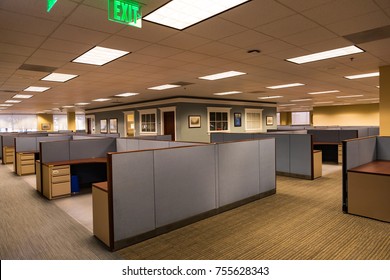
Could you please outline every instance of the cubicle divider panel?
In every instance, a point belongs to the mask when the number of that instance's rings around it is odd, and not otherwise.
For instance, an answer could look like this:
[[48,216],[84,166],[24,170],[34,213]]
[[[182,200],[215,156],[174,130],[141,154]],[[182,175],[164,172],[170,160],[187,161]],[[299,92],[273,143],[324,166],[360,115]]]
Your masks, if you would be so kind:
[[70,148],[69,141],[56,141],[52,142],[40,142],[40,155],[41,163],[46,163],[60,161],[69,161],[70,157]]
[[10,135],[12,136],[6,135],[8,136],[3,136],[3,142],[2,144],[3,146],[12,147],[14,146],[14,138],[18,136],[16,135]]
[[169,146],[168,141],[149,140],[145,140],[139,139],[139,150],[151,149],[168,148]]
[[[339,133],[339,143],[340,143],[345,140],[358,138],[359,136],[359,131],[356,129],[352,129],[354,130],[340,130]],[[366,133],[361,132],[363,133],[361,134],[367,136]],[[364,131],[364,129],[361,129],[361,131]]]
[[312,177],[312,159],[313,155],[312,142],[312,136],[308,134],[304,135],[305,134],[295,134],[290,136],[290,174],[296,174],[301,176],[305,176],[309,179],[313,178]]
[[359,165],[365,164],[376,160],[377,158],[377,150],[376,141],[377,143],[376,137],[372,137],[370,138],[366,138],[358,140],[359,148]]
[[72,137],[69,135],[60,135],[56,136],[52,136],[38,137],[36,139],[36,151],[39,151],[39,143],[41,142],[58,141],[70,140]]
[[117,138],[116,141],[117,152],[121,152],[128,151],[127,148],[127,139],[119,138]]
[[262,139],[264,140],[258,141],[259,145],[260,165],[260,186],[259,193],[270,191],[276,189],[276,164],[275,149],[276,151],[275,139]]
[[[242,200],[260,193],[260,156],[259,141],[243,141],[245,142],[222,143],[217,145],[218,167],[218,181],[219,203],[218,207],[220,207]],[[262,160],[266,160],[264,157]]]
[[353,140],[355,141],[347,141],[345,147],[346,147],[345,154],[346,152],[346,157],[345,166],[346,170],[356,167],[360,165],[359,154],[359,144],[358,140]]
[[145,151],[141,152],[112,154],[112,185],[114,242],[126,239],[155,229],[155,200],[153,151]]
[[16,137],[15,140],[15,152],[34,152],[39,151],[39,144],[37,144],[37,137]]
[[73,135],[72,138],[72,140],[78,140],[93,139],[101,139],[102,137],[103,136],[84,135]]
[[340,130],[338,129],[330,129],[328,130],[308,130],[308,134],[312,134],[313,136],[313,140],[314,142],[331,143],[340,143]]
[[210,143],[223,143],[224,141],[224,133],[210,133]]
[[368,131],[369,136],[375,136],[379,135],[379,127],[370,127],[369,126]]
[[281,135],[273,134],[271,137],[275,138],[276,152],[276,170],[279,172],[287,173],[287,174],[291,173],[290,166],[290,149],[292,148],[290,144],[290,135]]
[[216,174],[215,145],[204,145],[184,148],[164,149],[154,151],[154,163],[156,224],[156,228],[178,222],[216,208]]
[[389,161],[390,159],[390,137],[386,137],[382,136],[384,137],[377,137],[377,160],[384,160]]
[[103,138],[101,139],[79,140],[73,140],[69,141],[70,151],[70,160],[84,159],[89,158],[105,158],[108,152],[116,152],[116,139],[112,138]]

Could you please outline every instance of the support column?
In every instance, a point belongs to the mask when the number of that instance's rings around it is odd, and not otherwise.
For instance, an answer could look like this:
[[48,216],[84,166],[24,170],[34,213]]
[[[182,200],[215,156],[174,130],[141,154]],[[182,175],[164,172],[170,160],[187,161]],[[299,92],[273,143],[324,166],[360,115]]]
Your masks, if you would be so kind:
[[68,130],[70,130],[75,132],[76,130],[76,117],[75,112],[67,112],[67,116]]
[[38,114],[37,117],[37,123],[38,125],[37,130],[40,131],[51,131],[54,129],[53,126],[53,115],[51,114]]
[[383,136],[390,136],[390,65],[386,66],[384,66],[380,67],[380,80],[379,78],[380,92],[379,96],[380,98],[379,110],[380,124],[380,135]]

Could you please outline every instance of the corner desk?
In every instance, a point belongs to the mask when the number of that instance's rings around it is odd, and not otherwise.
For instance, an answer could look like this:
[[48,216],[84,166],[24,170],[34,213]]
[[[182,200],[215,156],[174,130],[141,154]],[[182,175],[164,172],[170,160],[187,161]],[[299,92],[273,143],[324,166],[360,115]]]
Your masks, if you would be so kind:
[[322,152],[322,161],[327,162],[336,162],[339,164],[343,163],[342,162],[342,145],[341,143],[333,142],[315,142],[314,141],[313,146],[315,150],[321,150]]
[[348,213],[362,216],[384,221],[390,222],[390,161],[374,161],[348,170]]
[[71,176],[74,175],[78,176],[80,186],[90,186],[94,183],[108,180],[107,179],[107,158],[90,158],[86,159],[70,160],[44,163],[40,164],[41,170],[37,171],[38,176],[37,177],[37,191],[41,190],[42,194],[49,199],[59,198],[69,196],[71,195]]

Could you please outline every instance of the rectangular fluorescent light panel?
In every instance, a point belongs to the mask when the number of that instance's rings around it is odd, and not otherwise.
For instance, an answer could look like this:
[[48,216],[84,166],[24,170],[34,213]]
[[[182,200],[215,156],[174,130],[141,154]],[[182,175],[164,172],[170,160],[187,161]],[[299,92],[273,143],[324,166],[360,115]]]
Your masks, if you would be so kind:
[[23,101],[20,100],[6,100],[5,103],[19,103]]
[[336,93],[341,91],[338,90],[330,90],[328,91],[311,92],[306,94],[314,95],[321,94]]
[[76,106],[85,106],[90,104],[91,103],[81,102],[79,103],[75,103]]
[[13,106],[13,104],[0,104],[0,107],[9,107]]
[[91,101],[101,102],[108,101],[112,99],[106,98],[98,98],[100,99],[95,99]]
[[294,106],[297,104],[283,104],[278,106],[285,107],[290,106]]
[[250,0],[225,0],[221,1],[199,0],[173,0],[149,14],[143,18],[145,20],[177,29],[182,30],[188,27],[239,5],[249,1]]
[[346,96],[338,96],[335,98],[350,98],[361,97],[364,95],[350,95]]
[[82,55],[73,60],[72,62],[96,65],[100,66],[119,58],[129,53],[130,52],[113,49],[96,46]]
[[127,97],[139,95],[139,93],[124,93],[115,95],[117,97]]
[[224,95],[230,95],[242,93],[241,91],[230,91],[226,92],[214,93],[213,95],[223,96]]
[[308,55],[293,58],[287,59],[286,60],[297,64],[301,64],[327,59],[343,56],[348,55],[364,52],[363,50],[353,45],[351,46],[345,47],[316,53]]
[[56,73],[52,73],[47,76],[41,79],[41,80],[46,81],[61,82],[65,82],[74,78],[78,76],[79,75],[68,74]]
[[299,102],[310,101],[313,99],[297,99],[293,100],[289,100],[292,102]]
[[210,75],[201,77],[198,78],[200,79],[211,80],[215,80],[227,78],[241,75],[245,75],[246,73],[241,72],[237,71],[226,71],[228,72],[224,72]]
[[148,89],[153,90],[164,90],[174,88],[180,87],[180,85],[166,84],[164,85],[162,85],[148,88]]
[[358,79],[362,78],[375,77],[379,76],[379,72],[372,72],[374,73],[359,74],[357,75],[345,76],[345,78],[350,79]]
[[268,96],[266,97],[258,97],[258,99],[262,99],[263,100],[268,99],[272,99],[281,98],[284,96]]
[[314,104],[330,104],[335,102],[333,101],[323,101],[319,102],[314,102]]
[[27,88],[23,91],[39,92],[43,92],[51,88],[49,87],[39,87],[31,86]]
[[273,86],[267,87],[265,88],[272,89],[279,89],[293,87],[302,86],[305,84],[299,83],[291,83],[293,84],[288,84]]
[[28,95],[20,94],[17,94],[11,98],[27,99],[32,97],[34,95]]

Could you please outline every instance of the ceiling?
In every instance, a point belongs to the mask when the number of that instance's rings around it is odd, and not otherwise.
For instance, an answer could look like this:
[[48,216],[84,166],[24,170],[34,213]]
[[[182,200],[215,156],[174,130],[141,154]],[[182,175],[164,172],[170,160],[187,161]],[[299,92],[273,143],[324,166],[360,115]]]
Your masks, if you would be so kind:
[[[144,21],[141,29],[112,22],[107,19],[107,0],[59,0],[48,14],[45,0],[0,0],[0,104],[18,93],[27,94],[23,90],[30,86],[46,86],[50,89],[1,111],[2,114],[22,113],[54,112],[76,103],[87,102],[92,104],[65,110],[84,110],[129,103],[140,102],[178,96],[229,99],[263,102],[257,97],[278,95],[284,97],[267,101],[277,102],[279,111],[287,110],[294,111],[310,110],[314,106],[378,103],[379,91],[379,77],[354,80],[348,80],[343,76],[379,71],[379,66],[390,65],[390,34],[385,32],[379,39],[371,34],[372,29],[390,26],[390,0],[254,0],[181,31]],[[285,59],[352,45],[353,34],[368,30],[357,45],[366,52],[363,53],[299,65],[285,61]],[[129,51],[129,54],[103,66],[95,66],[70,62],[95,46],[99,46]],[[66,83],[40,81],[50,73],[19,69],[24,64],[52,67],[55,72],[80,75]],[[223,72],[231,70],[245,72],[246,75],[214,81],[202,80],[197,77]],[[143,16],[164,4],[168,0],[143,0]],[[149,90],[148,87],[177,82],[192,83],[178,88],[160,91]],[[105,102],[92,102],[92,99],[110,97],[123,92],[136,92],[140,95],[124,98],[115,98]],[[302,83],[306,86],[274,90],[265,87],[289,83]],[[212,94],[225,91],[243,91],[239,94],[226,96],[216,96]],[[306,93],[339,89],[338,93],[314,95]],[[335,98],[346,95],[364,95],[358,98]],[[260,53],[247,53],[252,49],[260,50]],[[290,100],[308,99],[312,100],[294,102]]]

